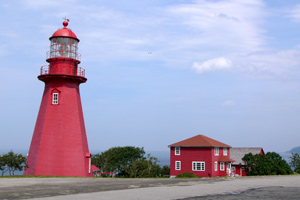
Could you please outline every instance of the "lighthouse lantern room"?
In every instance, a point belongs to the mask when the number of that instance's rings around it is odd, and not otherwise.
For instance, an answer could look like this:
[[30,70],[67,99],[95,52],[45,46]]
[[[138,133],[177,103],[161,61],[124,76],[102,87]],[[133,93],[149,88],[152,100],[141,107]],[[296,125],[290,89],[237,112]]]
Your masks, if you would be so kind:
[[75,34],[71,29],[67,28],[69,20],[65,19],[63,23],[64,27],[58,30],[49,38],[50,42],[50,50],[47,54],[47,61],[50,65],[42,66],[38,79],[45,83],[45,87],[32,139],[28,155],[27,162],[28,168],[24,170],[24,175],[76,176],[88,177],[92,175],[91,170],[91,155],[89,152],[79,89],[79,85],[87,81],[84,69],[78,66],[80,63],[80,55],[78,52],[78,46],[79,40]]

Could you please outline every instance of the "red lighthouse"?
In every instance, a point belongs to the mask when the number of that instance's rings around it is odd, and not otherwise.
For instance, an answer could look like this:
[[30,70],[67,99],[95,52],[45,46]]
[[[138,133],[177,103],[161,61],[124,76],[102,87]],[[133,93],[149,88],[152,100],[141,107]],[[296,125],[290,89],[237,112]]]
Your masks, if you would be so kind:
[[27,160],[28,168],[24,171],[24,175],[42,175],[65,176],[80,176],[85,177],[92,176],[91,167],[91,155],[89,152],[84,122],[83,114],[79,89],[79,85],[86,82],[85,74],[85,70],[78,66],[80,63],[80,55],[78,52],[78,44],[79,40],[76,36],[73,31],[68,28],[68,20],[63,22],[64,27],[56,31],[49,39],[51,41],[50,50],[47,54],[47,61],[50,65],[42,67],[38,79],[45,83],[45,87],[35,127]]

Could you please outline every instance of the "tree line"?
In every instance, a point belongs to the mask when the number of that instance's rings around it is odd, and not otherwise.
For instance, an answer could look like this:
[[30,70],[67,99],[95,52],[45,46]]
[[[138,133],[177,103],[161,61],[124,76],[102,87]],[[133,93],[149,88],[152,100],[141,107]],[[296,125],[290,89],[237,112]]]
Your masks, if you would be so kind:
[[21,154],[14,153],[13,151],[9,151],[8,153],[3,153],[5,154],[0,155],[0,167],[2,177],[8,171],[10,176],[15,174],[15,171],[21,171],[25,169],[26,166],[27,168],[26,161],[27,158]]
[[[170,175],[170,167],[167,165],[161,167],[157,158],[145,153],[144,148],[129,146],[124,147],[113,147],[103,152],[92,155],[92,164],[97,166],[101,172],[114,172],[117,177],[143,178],[146,177],[162,177]],[[289,159],[289,164],[278,154],[274,152],[269,152],[263,155],[247,153],[242,159],[246,164],[244,168],[248,176],[263,175],[279,175],[292,174],[293,172],[300,173],[300,157],[299,153],[293,153]],[[21,154],[14,153],[12,150],[7,153],[0,155],[0,169],[2,177],[3,175],[8,172],[10,176],[15,174],[15,171],[22,171],[29,166],[26,165],[26,157]]]
[[114,172],[117,177],[126,177],[135,178],[140,177],[138,178],[145,177],[162,177],[170,174],[170,169],[168,165],[161,167],[158,163],[158,159],[150,154],[146,154],[143,148],[136,147],[130,146],[123,147],[113,147],[103,152],[92,155],[92,164],[98,167],[101,172]]

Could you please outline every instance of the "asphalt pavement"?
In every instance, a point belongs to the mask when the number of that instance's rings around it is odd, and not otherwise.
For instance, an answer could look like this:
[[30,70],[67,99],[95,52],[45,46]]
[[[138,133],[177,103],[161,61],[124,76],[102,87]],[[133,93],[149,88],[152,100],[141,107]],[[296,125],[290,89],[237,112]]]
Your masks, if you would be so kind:
[[141,199],[145,200],[160,199],[166,200],[171,199],[179,199],[183,200],[190,199],[194,200],[201,199],[269,199],[300,199],[300,175],[294,175],[292,176],[273,176],[251,177],[227,178],[211,178],[189,179],[130,179],[108,178],[0,178],[0,199],[25,199],[48,200],[60,199],[64,200],[99,199],[118,199],[127,200]]

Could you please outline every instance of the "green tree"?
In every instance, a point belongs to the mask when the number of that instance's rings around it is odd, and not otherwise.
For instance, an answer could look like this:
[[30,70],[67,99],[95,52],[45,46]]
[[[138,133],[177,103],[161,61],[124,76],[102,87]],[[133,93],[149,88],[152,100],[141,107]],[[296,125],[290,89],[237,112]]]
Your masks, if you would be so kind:
[[161,168],[157,163],[159,162],[157,158],[152,156],[148,153],[145,157],[145,152],[143,148],[128,146],[123,147],[114,147],[107,150],[101,153],[96,154],[92,156],[92,164],[96,165],[103,172],[115,172],[118,176],[135,178],[138,177],[152,177],[161,176]]
[[144,149],[142,148],[130,146],[126,146],[124,147],[113,147],[99,154],[95,154],[92,158],[92,164],[97,165],[95,166],[99,167],[102,172],[114,172],[120,176],[126,176],[129,174],[125,172],[127,167],[131,165],[131,163],[136,162],[144,157],[145,153]]
[[140,170],[142,167],[143,163],[140,161],[133,161],[130,165],[126,167],[125,171],[128,173],[129,177],[134,178],[138,177]]
[[170,167],[168,165],[164,165],[161,170],[162,177],[163,176],[169,176],[170,174]]
[[111,161],[110,152],[105,151],[107,152],[100,153],[102,154],[99,153],[92,155],[92,164],[96,165],[102,172],[106,171],[109,172],[113,170],[107,170],[108,166],[107,168],[107,164]]
[[274,175],[280,175],[291,174],[293,173],[290,167],[286,161],[277,153],[273,152],[268,152],[266,155],[268,161],[269,159],[269,164],[271,167],[273,176]]
[[253,155],[252,153],[246,154],[242,159],[245,163],[246,164],[245,169],[246,173],[251,176],[252,175],[278,175],[291,174],[292,172],[291,168],[290,167],[285,160],[283,160],[281,156],[278,154],[274,152],[268,152],[268,153],[264,155],[257,154]]
[[[135,169],[136,175],[135,173],[135,177],[154,177],[161,176],[161,169],[159,165],[157,163],[159,162],[157,158],[152,156],[150,155],[152,154],[147,154],[146,157],[144,157],[136,162],[129,166],[129,170]],[[130,175],[132,174],[128,174],[131,176],[129,177],[134,177]]]
[[290,164],[292,168],[293,168],[295,172],[300,173],[300,157],[299,153],[291,153],[292,155],[290,158]]
[[12,151],[7,152],[9,153],[3,154],[0,158],[0,163],[1,167],[0,168],[2,172],[2,176],[3,176],[5,172],[9,171],[9,175],[14,175],[15,171],[21,171],[29,166],[26,165],[26,157],[25,157],[21,154],[16,154]]
[[157,164],[158,160],[157,158],[150,155],[150,154],[146,154],[148,155],[143,159],[144,164],[144,168],[141,171],[141,176],[144,177],[152,177],[157,176],[160,171],[159,165]]
[[7,162],[7,157],[4,153],[3,155],[0,155],[0,165],[1,175],[4,176],[4,174],[8,171],[8,167],[6,166]]

